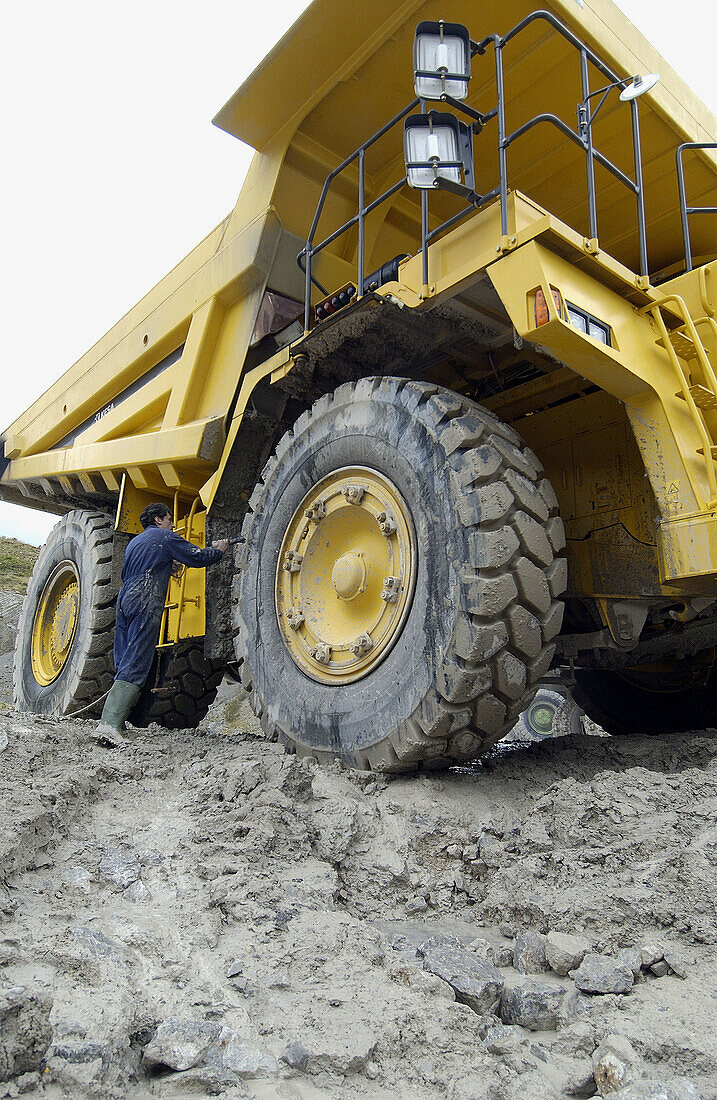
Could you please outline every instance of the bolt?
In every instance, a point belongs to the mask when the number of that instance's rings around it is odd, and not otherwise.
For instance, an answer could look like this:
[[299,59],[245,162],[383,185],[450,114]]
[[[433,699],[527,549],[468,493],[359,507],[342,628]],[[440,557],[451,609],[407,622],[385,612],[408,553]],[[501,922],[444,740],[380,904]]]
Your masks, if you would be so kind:
[[387,602],[394,602],[397,600],[401,585],[401,577],[384,577],[384,586],[380,594],[380,598]]
[[377,519],[381,531],[387,538],[396,531],[397,526],[394,517],[388,512],[384,511],[378,514]]
[[325,665],[329,664],[331,657],[331,647],[324,643],[319,643],[312,651],[313,658],[319,663]]
[[296,607],[290,607],[285,613],[287,621],[293,630],[297,630],[304,621],[305,618],[302,612]]
[[374,644],[369,634],[367,633],[362,633],[351,643],[350,647],[351,651],[355,656],[359,657],[372,649]]
[[326,516],[326,509],[324,501],[318,498],[310,507],[305,510],[305,516],[312,522],[317,523]]
[[288,572],[297,572],[300,570],[303,559],[303,555],[293,550],[289,550],[285,554],[283,565],[283,569]]
[[366,487],[359,485],[351,485],[343,488],[341,491],[348,503],[359,505],[366,491]]

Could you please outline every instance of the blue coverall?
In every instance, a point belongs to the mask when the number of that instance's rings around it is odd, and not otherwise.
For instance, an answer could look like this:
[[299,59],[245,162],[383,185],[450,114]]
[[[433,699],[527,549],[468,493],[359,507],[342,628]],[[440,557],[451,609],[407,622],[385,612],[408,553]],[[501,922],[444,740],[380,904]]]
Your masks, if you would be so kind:
[[118,596],[114,645],[115,679],[141,687],[149,674],[157,642],[170,574],[175,560],[189,567],[206,567],[220,560],[223,552],[216,548],[199,549],[171,530],[152,526],[132,539],[126,551],[122,571],[123,585]]

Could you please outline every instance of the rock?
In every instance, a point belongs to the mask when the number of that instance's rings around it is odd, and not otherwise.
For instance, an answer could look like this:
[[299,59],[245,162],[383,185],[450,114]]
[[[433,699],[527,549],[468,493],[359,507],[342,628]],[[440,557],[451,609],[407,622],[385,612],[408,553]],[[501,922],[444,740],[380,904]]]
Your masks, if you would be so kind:
[[500,945],[494,949],[494,958],[493,960],[496,966],[500,968],[512,966],[513,962],[513,947],[508,944]]
[[453,988],[457,1000],[467,1005],[479,1014],[489,1011],[498,1003],[504,983],[503,975],[493,964],[472,952],[460,947],[451,945],[433,946],[429,943],[420,945],[424,968],[441,978]]
[[669,971],[668,963],[664,960],[660,960],[649,967],[650,971],[657,977],[665,977]]
[[201,1061],[220,1032],[220,1026],[200,1020],[182,1020],[170,1017],[160,1024],[153,1038],[144,1050],[143,1055],[145,1062],[149,1065],[163,1065],[175,1070],[187,1070]]
[[622,948],[616,955],[616,962],[621,965],[627,966],[631,971],[634,978],[638,978],[641,972],[642,962],[642,957],[639,947]]
[[584,958],[574,976],[575,983],[578,990],[591,994],[627,993],[631,990],[634,980],[632,972],[627,966],[619,963],[614,959],[594,953],[589,953]]
[[519,972],[524,974],[539,973],[548,970],[548,963],[546,955],[546,937],[536,932],[520,933],[516,938],[513,949],[513,965]]
[[558,932],[549,932],[545,938],[545,953],[548,965],[556,973],[562,976],[577,968],[586,954],[590,951],[590,943],[582,937]]
[[125,899],[134,903],[148,900],[151,896],[150,892],[141,880],[137,879],[122,893]]
[[587,1021],[583,1019],[572,1023],[561,1029],[560,1046],[561,1050],[571,1054],[586,1054],[591,1056],[596,1046],[594,1027]]
[[674,974],[681,978],[685,978],[690,967],[695,965],[695,959],[692,954],[677,946],[670,946],[665,949],[664,956],[664,960]]
[[501,998],[500,1009],[501,1019],[507,1024],[515,1024],[534,1030],[551,1030],[557,1027],[561,1005],[566,991],[561,987],[534,980],[528,981],[504,990]]
[[75,941],[91,955],[98,958],[112,958],[118,960],[122,958],[123,948],[97,930],[81,926],[68,928],[69,933]]
[[217,1038],[212,1044],[203,1059],[203,1064],[210,1066],[219,1066],[226,1071],[236,1074],[240,1078],[247,1079],[278,1074],[278,1063],[272,1055],[248,1042],[236,1032],[227,1028],[222,1028]]
[[79,890],[83,893],[89,893],[90,889],[91,876],[89,871],[85,867],[79,866],[69,865],[62,870],[62,876],[63,884]]
[[634,1049],[626,1038],[620,1035],[609,1035],[595,1050],[592,1057],[593,1077],[601,1096],[609,1096],[631,1083],[640,1073],[640,1060]]
[[483,1041],[487,1051],[500,1055],[510,1054],[518,1050],[525,1040],[525,1034],[520,1027],[513,1025],[503,1025],[497,1024],[487,1032]]
[[643,969],[647,969],[653,964],[661,960],[664,956],[664,945],[659,941],[648,940],[643,942],[638,945],[641,957],[641,964]]
[[426,911],[429,908],[428,903],[425,898],[419,895],[409,900],[406,904],[405,909],[407,914],[410,915]]
[[0,988],[0,1081],[7,1081],[22,1074],[33,1072],[41,1068],[52,1037],[52,1031],[49,1021],[52,1000],[43,994],[29,991],[20,985]]
[[568,1095],[588,1098],[597,1094],[597,1088],[591,1066],[588,1065],[579,1067],[572,1071],[569,1075],[565,1083],[565,1091]]
[[227,978],[233,978],[239,975],[243,974],[243,961],[236,959],[230,963],[225,973]]
[[480,958],[488,961],[494,964],[496,963],[496,952],[494,947],[489,941],[482,937],[476,937],[467,945],[467,949],[472,952]]
[[40,1072],[34,1071],[20,1075],[14,1082],[18,1090],[21,1095],[32,1093],[36,1095],[39,1093],[40,1079]]
[[297,1041],[291,1041],[285,1048],[280,1056],[280,1060],[292,1068],[302,1071],[306,1069],[309,1058],[309,1053],[301,1043]]
[[99,864],[99,873],[101,878],[119,888],[125,889],[139,878],[140,866],[138,859],[133,852],[126,848],[118,847],[105,849]]
[[380,1070],[378,1064],[370,1060],[365,1067],[365,1076],[370,1080],[375,1080],[379,1075]]
[[670,1083],[654,1079],[645,1080],[629,1085],[611,1096],[609,1100],[702,1100],[695,1086],[686,1078],[676,1078]]
[[83,1039],[71,1038],[55,1041],[47,1053],[47,1065],[51,1079],[61,1084],[66,1092],[72,1095],[103,1095],[112,1072],[116,1073],[122,1069],[109,1043]]

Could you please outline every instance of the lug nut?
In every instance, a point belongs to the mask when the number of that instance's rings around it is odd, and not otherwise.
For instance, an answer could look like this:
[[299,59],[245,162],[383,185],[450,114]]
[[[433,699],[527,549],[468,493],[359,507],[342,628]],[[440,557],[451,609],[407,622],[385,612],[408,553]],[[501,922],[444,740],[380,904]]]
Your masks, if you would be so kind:
[[384,586],[380,594],[380,598],[387,602],[395,602],[398,598],[401,586],[401,577],[384,577]]
[[286,611],[285,616],[290,626],[293,630],[297,630],[305,620],[303,613],[297,607],[291,607]]
[[313,658],[319,663],[324,665],[329,664],[331,657],[331,647],[324,643],[319,643],[312,651]]
[[319,499],[314,502],[313,505],[305,510],[305,516],[312,522],[317,523],[326,516],[326,508],[323,500]]
[[283,569],[288,572],[296,572],[300,570],[303,559],[303,555],[293,550],[289,550],[285,554],[283,565]]
[[397,528],[396,522],[391,513],[384,511],[378,514],[377,519],[381,532],[387,537],[393,534]]
[[348,503],[359,505],[366,491],[366,487],[359,485],[351,485],[343,488],[341,491]]
[[355,656],[359,657],[372,649],[374,644],[373,641],[368,633],[362,633],[351,643],[350,647],[351,651]]

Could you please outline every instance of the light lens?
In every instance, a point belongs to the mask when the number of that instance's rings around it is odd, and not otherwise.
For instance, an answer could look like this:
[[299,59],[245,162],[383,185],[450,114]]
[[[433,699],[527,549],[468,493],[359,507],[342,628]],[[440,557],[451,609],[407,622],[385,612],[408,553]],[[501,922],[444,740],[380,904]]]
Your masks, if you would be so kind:
[[412,116],[406,120],[404,132],[404,151],[408,186],[421,189],[433,188],[438,177],[460,184],[463,163],[459,141],[459,122],[452,116],[432,112],[424,116]]
[[467,28],[459,24],[430,22],[423,22],[417,27],[414,45],[415,94],[422,98],[436,100],[446,93],[456,99],[463,100],[467,96],[471,65],[470,52],[470,37]]

